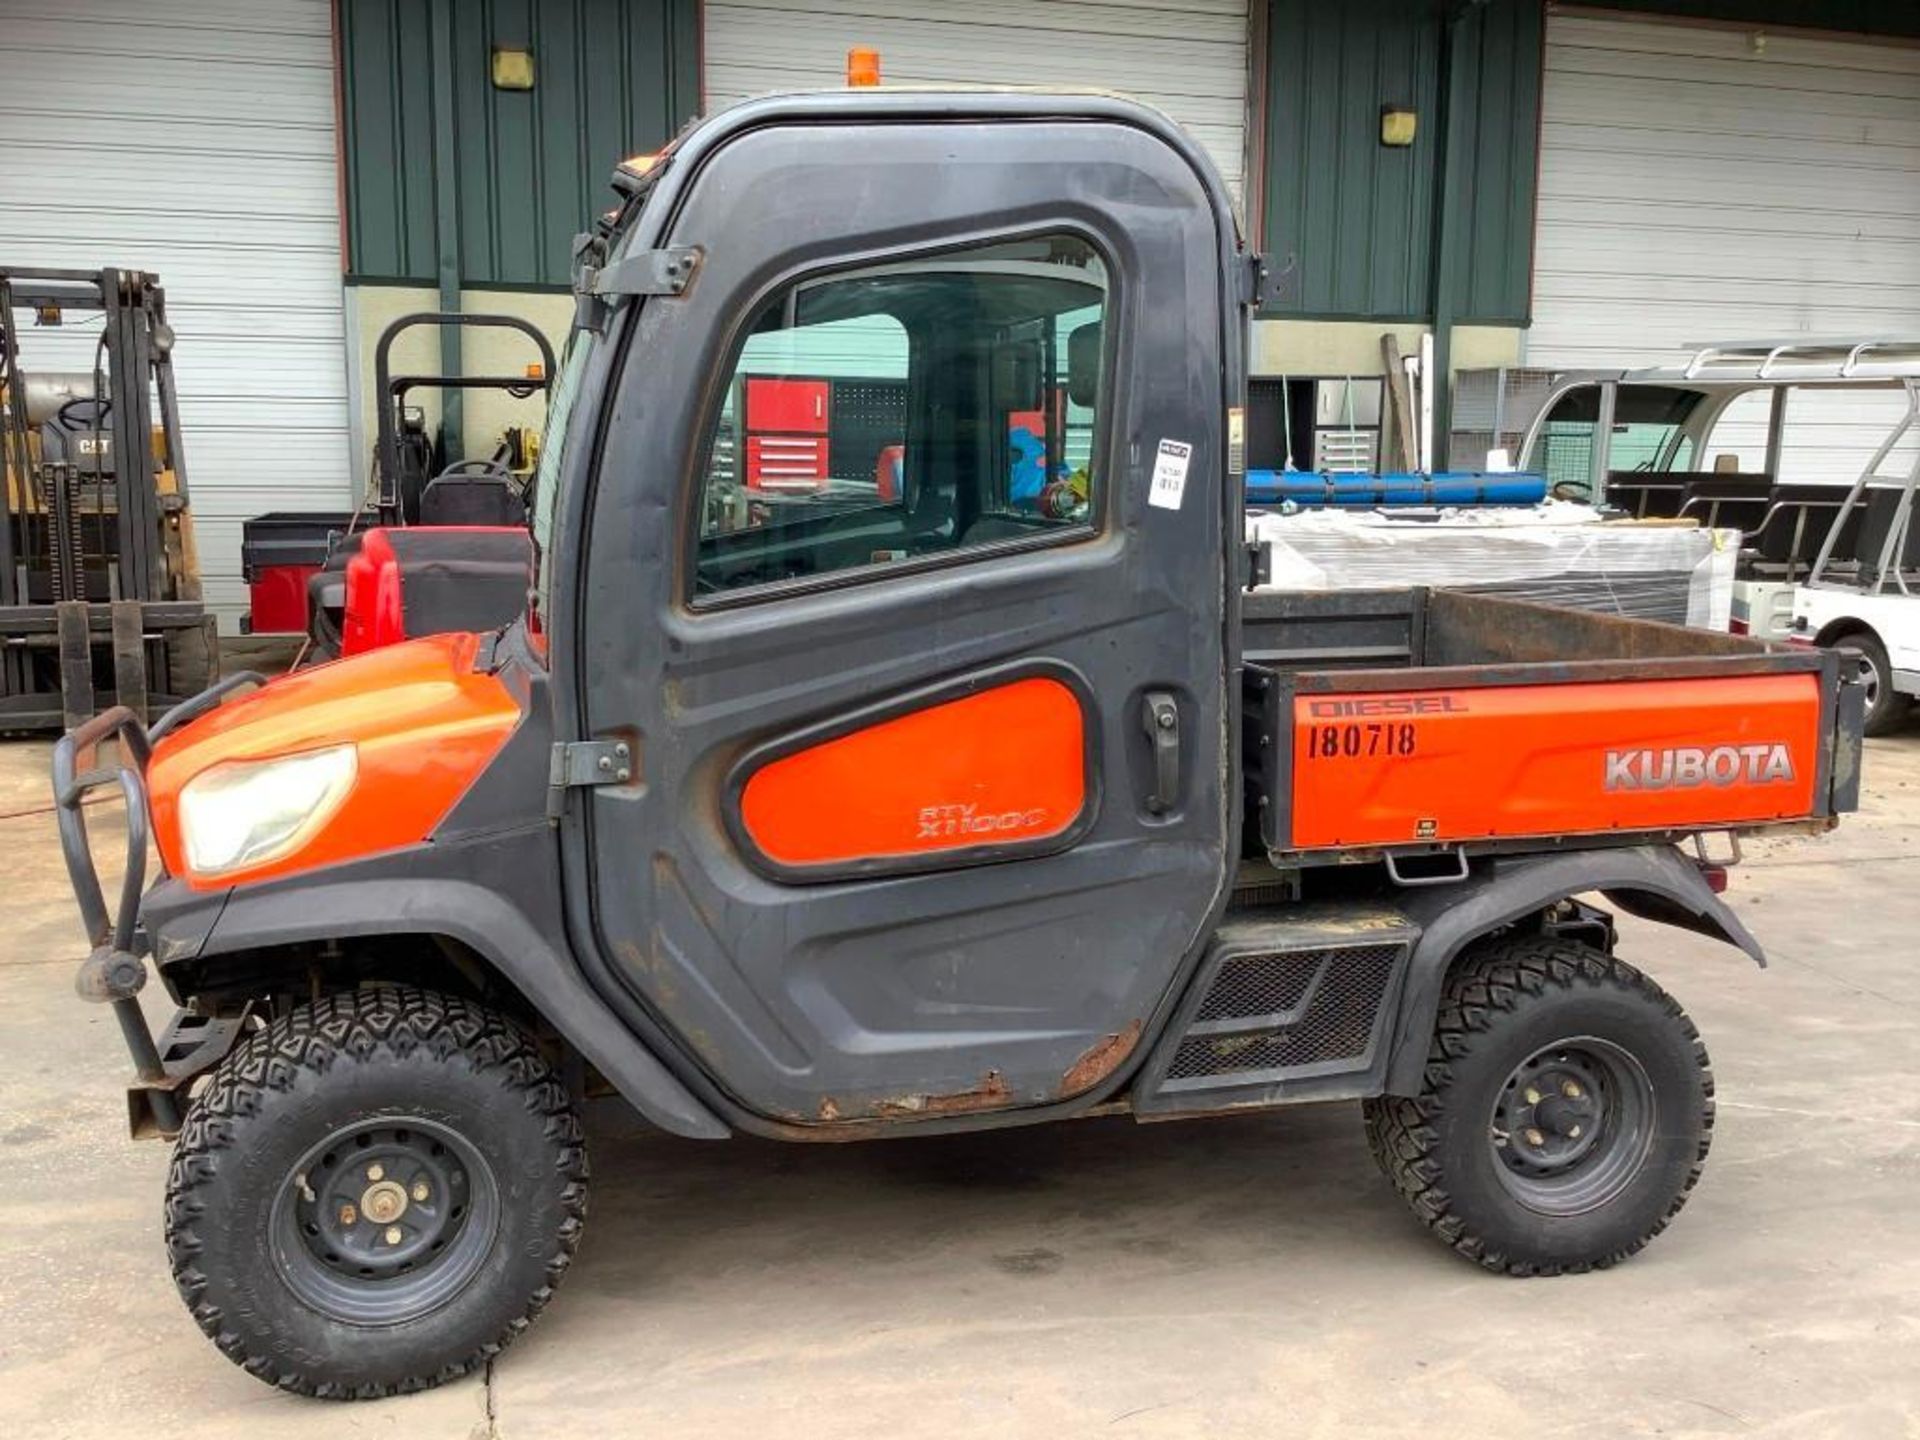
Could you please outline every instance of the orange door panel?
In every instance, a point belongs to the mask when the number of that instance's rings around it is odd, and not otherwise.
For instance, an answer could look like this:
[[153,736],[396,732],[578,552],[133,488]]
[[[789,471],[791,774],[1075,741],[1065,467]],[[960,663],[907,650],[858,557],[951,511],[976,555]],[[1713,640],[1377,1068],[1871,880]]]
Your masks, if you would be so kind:
[[1068,684],[1049,676],[1030,676],[900,714],[785,752],[752,768],[739,794],[739,825],[751,847],[778,869],[829,871],[907,865],[925,857],[986,858],[966,852],[1045,848],[1077,827],[1089,807],[1087,722],[1080,698]]
[[1301,849],[1709,826],[1812,815],[1821,705],[1818,675],[1797,673],[1388,692],[1305,693],[1294,698],[1292,845]]

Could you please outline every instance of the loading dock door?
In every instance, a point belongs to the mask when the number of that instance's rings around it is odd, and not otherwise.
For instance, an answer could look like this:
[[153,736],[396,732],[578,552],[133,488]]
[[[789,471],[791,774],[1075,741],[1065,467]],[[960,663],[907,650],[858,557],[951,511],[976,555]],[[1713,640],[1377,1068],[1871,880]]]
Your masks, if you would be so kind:
[[705,5],[704,84],[708,111],[760,93],[841,86],[849,47],[866,46],[879,50],[886,84],[923,85],[951,83],[1115,90],[1157,106],[1189,130],[1211,155],[1237,197],[1244,164],[1248,25],[1246,0],[1169,0],[1158,4],[1098,3],[1049,4],[1026,0],[983,0],[963,6],[842,0],[711,0]]
[[[8,9],[0,34],[0,257],[13,264],[89,269],[108,265],[156,271],[167,290],[188,473],[208,603],[230,632],[247,599],[239,568],[241,519],[272,509],[347,509],[350,482],[330,7],[326,0],[273,0],[257,4],[194,0],[138,8],[108,0],[49,0]],[[86,372],[92,365],[97,328],[79,325],[63,332],[29,332],[26,364]]]

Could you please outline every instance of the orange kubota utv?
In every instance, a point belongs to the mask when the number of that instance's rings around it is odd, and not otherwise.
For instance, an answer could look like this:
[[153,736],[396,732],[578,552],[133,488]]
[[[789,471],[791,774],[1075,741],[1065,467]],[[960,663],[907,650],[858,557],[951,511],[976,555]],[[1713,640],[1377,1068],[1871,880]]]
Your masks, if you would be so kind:
[[[1460,1254],[1502,1273],[1555,1275],[1623,1260],[1669,1224],[1701,1170],[1714,1113],[1705,1048],[1675,1000],[1616,953],[1610,905],[1761,950],[1724,902],[1701,833],[1829,826],[1856,798],[1860,699],[1829,654],[1499,599],[1433,592],[1250,593],[1240,445],[1249,317],[1261,283],[1213,166],[1162,116],[1112,97],[877,93],[763,99],[719,113],[619,185],[623,208],[580,247],[577,324],[557,379],[532,519],[538,559],[528,614],[503,629],[407,641],[261,685],[229,680],[154,727],[121,710],[69,733],[55,759],[65,845],[92,942],[80,988],[117,1009],[136,1062],[135,1127],[176,1137],[165,1233],[180,1291],[214,1343],[261,1379],[315,1395],[368,1396],[440,1382],[496,1354],[548,1301],[580,1238],[588,1183],[579,1102],[599,1082],[675,1135],[835,1141],[1038,1123],[1104,1110],[1160,1119],[1318,1100],[1362,1100],[1375,1156],[1417,1217]],[[80,798],[104,784],[127,797],[130,873],[111,913],[87,849]],[[180,1009],[155,1039],[135,996],[153,970]],[[165,872],[143,887],[149,832]]]

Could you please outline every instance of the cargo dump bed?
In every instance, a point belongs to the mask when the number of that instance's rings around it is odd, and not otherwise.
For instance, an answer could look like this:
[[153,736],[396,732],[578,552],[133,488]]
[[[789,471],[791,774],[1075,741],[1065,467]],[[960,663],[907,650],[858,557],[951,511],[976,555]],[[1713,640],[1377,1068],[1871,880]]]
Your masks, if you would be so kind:
[[[1258,593],[1247,596],[1244,615],[1244,773],[1249,829],[1274,863],[1293,865],[1384,857],[1443,855],[1675,839],[1699,832],[1785,826],[1824,828],[1857,804],[1862,689],[1841,683],[1836,655],[1653,622],[1439,589],[1344,593]],[[1427,862],[1423,874],[1444,879],[1446,863]]]

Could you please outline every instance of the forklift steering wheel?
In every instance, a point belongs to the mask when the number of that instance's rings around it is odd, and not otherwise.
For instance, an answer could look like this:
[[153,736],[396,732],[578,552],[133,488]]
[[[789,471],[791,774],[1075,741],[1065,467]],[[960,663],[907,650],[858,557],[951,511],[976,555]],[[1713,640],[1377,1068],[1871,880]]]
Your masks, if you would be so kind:
[[109,397],[78,396],[69,399],[56,408],[55,419],[64,428],[77,428],[81,422],[72,419],[68,412],[78,406],[89,405],[95,407],[90,422],[95,429],[112,413],[113,403]]

